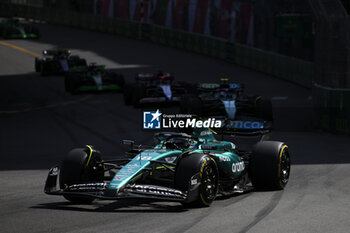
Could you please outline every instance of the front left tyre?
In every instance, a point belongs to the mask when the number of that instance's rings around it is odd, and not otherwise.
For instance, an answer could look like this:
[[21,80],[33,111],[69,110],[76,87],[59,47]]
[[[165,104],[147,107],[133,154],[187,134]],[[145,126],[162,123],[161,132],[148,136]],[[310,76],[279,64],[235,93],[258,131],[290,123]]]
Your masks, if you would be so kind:
[[[94,150],[87,147],[88,148],[80,148],[74,149],[68,153],[66,157],[63,160],[61,164],[59,179],[61,189],[64,189],[74,184],[80,184],[92,182],[103,182],[104,173],[103,166],[100,162],[102,161],[101,156],[99,152]],[[91,197],[87,197],[72,195],[64,195],[64,198],[71,202],[76,203],[90,203],[95,199]]]

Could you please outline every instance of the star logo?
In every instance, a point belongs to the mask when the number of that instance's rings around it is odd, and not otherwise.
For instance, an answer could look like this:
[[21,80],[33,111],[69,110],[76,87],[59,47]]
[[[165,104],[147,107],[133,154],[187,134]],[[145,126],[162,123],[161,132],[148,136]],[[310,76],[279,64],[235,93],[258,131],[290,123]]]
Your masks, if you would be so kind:
[[146,129],[160,129],[161,127],[161,119],[160,119],[162,114],[159,110],[158,108],[157,111],[149,111],[143,112],[143,128]]
[[158,110],[154,113],[151,113],[151,114],[153,117],[151,121],[152,122],[155,120],[159,121],[159,116],[161,116],[161,112],[160,114],[159,109],[156,109]]

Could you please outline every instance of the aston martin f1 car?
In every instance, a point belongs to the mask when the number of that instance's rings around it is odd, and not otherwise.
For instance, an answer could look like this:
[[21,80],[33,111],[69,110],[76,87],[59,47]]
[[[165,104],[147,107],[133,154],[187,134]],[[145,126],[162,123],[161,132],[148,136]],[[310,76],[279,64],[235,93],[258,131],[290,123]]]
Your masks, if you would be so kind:
[[192,84],[187,83],[183,82],[178,82],[174,81],[174,76],[169,73],[158,72],[160,73],[141,73],[137,74],[135,78],[136,82],[132,84],[125,85],[124,94],[124,101],[126,105],[133,105],[134,107],[138,107],[144,104],[151,103],[179,103],[181,99],[181,96],[189,92],[192,88]]
[[270,100],[264,99],[260,96],[256,95],[244,95],[244,85],[236,83],[229,83],[227,79],[222,79],[222,83],[202,83],[197,90],[196,94],[192,94],[183,96],[180,106],[180,111],[183,113],[189,113],[204,117],[226,118],[231,120],[238,119],[257,118],[272,122],[273,120],[272,105]]
[[0,18],[0,37],[2,37],[6,39],[35,39],[39,38],[39,30],[35,27],[28,23],[27,23],[15,18]]
[[130,148],[124,159],[103,160],[99,151],[90,145],[70,151],[60,164],[52,167],[49,171],[44,190],[46,194],[55,195],[62,195],[67,200],[77,203],[91,203],[94,199],[113,200],[132,198],[141,198],[180,202],[189,206],[209,206],[218,195],[229,195],[248,192],[255,189],[270,190],[282,190],[288,182],[290,171],[290,157],[287,145],[282,142],[274,141],[260,141],[249,151],[242,151],[233,142],[216,140],[211,130],[204,128],[196,128],[191,134],[180,132],[164,132],[156,133],[154,137],[156,142],[154,147],[135,146],[133,141],[123,140],[124,144],[128,144]]
[[72,93],[88,91],[97,91],[118,90],[122,90],[124,83],[124,79],[123,75],[121,75],[106,69],[104,65],[97,65],[94,63],[92,63],[88,66],[80,66],[75,67],[69,71],[65,75],[65,90]]
[[76,66],[87,66],[87,64],[86,60],[76,55],[71,55],[71,51],[69,50],[61,49],[57,49],[55,50],[44,50],[43,53],[43,57],[39,58],[35,58],[35,72],[39,72],[43,75],[61,75],[67,72],[71,69]]

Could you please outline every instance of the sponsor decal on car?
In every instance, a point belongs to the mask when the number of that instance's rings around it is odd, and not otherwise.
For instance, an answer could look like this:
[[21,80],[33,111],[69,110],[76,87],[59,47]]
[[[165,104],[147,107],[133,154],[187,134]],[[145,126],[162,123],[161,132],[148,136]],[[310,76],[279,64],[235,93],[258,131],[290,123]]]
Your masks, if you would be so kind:
[[191,185],[195,185],[199,182],[198,181],[197,179],[191,179]]
[[233,163],[232,166],[232,172],[240,172],[244,170],[245,166],[244,162],[243,161],[238,163]]
[[124,190],[124,191],[128,192],[132,192],[148,194],[159,195],[166,196],[181,197],[185,196],[181,191],[174,189],[152,185],[134,184],[130,185],[127,185]]
[[240,129],[263,129],[264,127],[264,122],[258,121],[230,121],[226,126],[227,128]]
[[227,162],[231,161],[231,159],[227,156],[220,156],[219,159],[220,161]]
[[167,157],[166,156],[165,161],[169,163],[173,163],[176,159],[178,157],[174,156],[172,157]]

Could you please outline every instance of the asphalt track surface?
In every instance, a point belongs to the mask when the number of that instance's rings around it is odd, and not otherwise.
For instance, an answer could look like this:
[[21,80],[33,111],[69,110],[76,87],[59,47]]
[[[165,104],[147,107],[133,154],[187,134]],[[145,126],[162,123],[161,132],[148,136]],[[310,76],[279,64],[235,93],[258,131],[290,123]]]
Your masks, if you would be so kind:
[[[43,38],[34,41],[10,40],[6,42],[33,52],[28,53],[0,44],[0,156],[0,232],[209,232],[350,232],[350,162],[349,137],[319,132],[313,129],[310,90],[240,67],[210,58],[162,46],[94,32],[49,25],[38,24]],[[152,132],[141,131],[142,110],[124,106],[121,93],[111,93],[72,95],[64,92],[63,78],[59,76],[42,77],[34,72],[34,54],[40,54],[42,50],[55,47],[68,48],[90,61],[103,64],[125,75],[128,82],[132,82],[134,74],[138,72],[163,70],[173,72],[179,80],[214,82],[225,75],[236,81],[245,83],[247,92],[260,94],[268,98],[272,98],[276,123],[273,139],[286,142],[289,146],[293,162],[290,180],[285,190],[276,192],[253,192],[228,198],[219,197],[209,208],[185,209],[180,203],[152,202],[135,200],[119,201],[96,201],[91,205],[72,205],[60,197],[44,195],[43,188],[48,169],[54,164],[59,163],[64,155],[72,148],[92,144],[101,150],[105,158],[122,156],[123,147],[120,143],[122,139],[134,139],[139,143],[152,143]],[[176,112],[176,107],[167,108],[160,106],[162,112]]]

